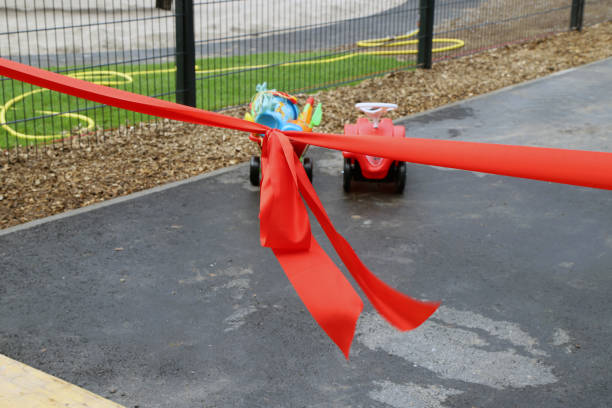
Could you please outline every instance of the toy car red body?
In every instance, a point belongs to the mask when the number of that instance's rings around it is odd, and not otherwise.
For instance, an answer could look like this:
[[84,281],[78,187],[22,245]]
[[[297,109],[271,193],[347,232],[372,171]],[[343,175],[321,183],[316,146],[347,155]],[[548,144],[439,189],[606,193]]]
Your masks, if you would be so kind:
[[[346,192],[350,192],[352,181],[361,181],[394,183],[395,191],[400,194],[404,191],[406,176],[406,163],[389,159],[358,154],[343,151],[344,162],[343,187]],[[361,135],[382,138],[405,138],[405,130],[404,126],[395,126],[389,118],[380,119],[385,112],[397,108],[396,104],[378,103],[359,103],[355,106],[362,110],[370,120],[362,117],[358,119],[356,124],[346,124],[344,130],[344,134]]]

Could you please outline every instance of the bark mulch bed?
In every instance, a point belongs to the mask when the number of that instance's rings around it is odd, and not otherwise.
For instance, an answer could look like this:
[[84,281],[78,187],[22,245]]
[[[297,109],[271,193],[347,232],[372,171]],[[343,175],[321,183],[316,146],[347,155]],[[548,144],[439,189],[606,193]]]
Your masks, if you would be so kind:
[[[67,145],[50,147],[35,154],[4,155],[0,157],[0,229],[199,174],[248,160],[259,149],[243,133],[169,121],[160,121],[98,134],[99,143],[80,140]],[[612,21],[586,28],[581,32],[568,32],[522,44],[508,46],[457,59],[436,63],[431,70],[394,73],[364,81],[354,86],[319,92],[315,97],[324,105],[324,119],[319,131],[341,133],[345,123],[354,122],[359,115],[353,104],[365,101],[385,101],[397,103],[400,107],[390,115],[395,118],[420,112],[497,89],[612,56]],[[243,108],[224,112],[242,118]]]

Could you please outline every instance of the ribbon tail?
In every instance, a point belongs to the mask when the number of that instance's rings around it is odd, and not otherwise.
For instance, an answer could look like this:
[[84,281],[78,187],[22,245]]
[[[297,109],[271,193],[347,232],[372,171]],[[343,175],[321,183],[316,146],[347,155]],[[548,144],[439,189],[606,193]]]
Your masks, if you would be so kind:
[[304,304],[315,320],[340,349],[348,359],[350,349],[357,321],[363,307],[362,301],[347,279],[320,246],[312,235],[307,211],[304,203],[299,195],[296,172],[303,169],[288,139],[282,133],[272,130],[267,135],[262,150],[263,177],[260,193],[260,231],[262,245],[272,249],[286,275]]
[[402,331],[412,330],[426,321],[439,307],[440,302],[430,302],[420,301],[404,294],[388,285],[368,269],[359,258],[344,237],[337,233],[334,238],[329,238],[337,252],[351,274],[377,311],[392,325]]
[[304,304],[312,316],[319,325],[341,350],[348,360],[357,321],[363,307],[363,302],[345,277],[312,236],[309,250],[302,251],[293,251],[272,249],[285,273]]
[[351,274],[378,312],[392,325],[398,329],[404,331],[416,328],[428,319],[439,307],[440,302],[425,302],[414,299],[392,288],[377,277],[364,265],[348,242],[337,232],[303,169],[296,165],[299,188],[303,197],[325,232],[336,251]]

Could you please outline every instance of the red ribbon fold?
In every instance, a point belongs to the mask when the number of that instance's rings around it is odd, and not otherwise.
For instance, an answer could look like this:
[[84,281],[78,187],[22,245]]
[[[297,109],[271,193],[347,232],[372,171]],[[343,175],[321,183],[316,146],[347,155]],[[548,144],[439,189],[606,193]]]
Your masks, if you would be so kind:
[[312,235],[306,210],[299,196],[301,194],[318,221],[343,262],[375,308],[387,321],[400,330],[411,330],[423,323],[439,306],[439,302],[420,302],[395,290],[376,277],[360,260],[350,245],[334,228],[288,138],[280,131],[273,130],[266,133],[262,147],[262,176],[260,206],[260,232],[262,245],[272,249],[299,296],[316,321],[344,353],[348,357],[356,323],[363,306],[359,297],[341,272],[323,250]]
[[260,237],[262,245],[271,248],[296,291],[316,321],[344,353],[348,357],[356,323],[363,306],[361,299],[341,272],[316,241],[311,231],[304,200],[318,221],[346,267],[378,312],[395,327],[401,330],[413,329],[425,321],[438,307],[439,303],[417,301],[388,286],[374,275],[361,261],[349,244],[334,228],[291,145],[291,141],[403,161],[612,190],[612,153],[489,144],[470,142],[408,138],[404,139],[388,138],[384,143],[364,136],[293,132],[281,132],[256,123],[91,83],[0,58],[0,74],[17,80],[100,103],[150,115],[193,123],[265,134],[262,150],[262,176],[260,210]]

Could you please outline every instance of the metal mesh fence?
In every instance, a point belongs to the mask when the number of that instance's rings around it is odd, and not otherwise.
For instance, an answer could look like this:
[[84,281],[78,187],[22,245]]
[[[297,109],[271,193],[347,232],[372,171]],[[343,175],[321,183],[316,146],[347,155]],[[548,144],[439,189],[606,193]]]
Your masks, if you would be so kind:
[[585,0],[584,15],[584,25],[592,25],[603,22],[612,20],[612,0]]
[[415,54],[407,47],[392,50],[369,46],[361,41],[404,35],[417,29],[418,6],[415,2],[393,1],[382,2],[362,1],[323,1],[295,2],[288,11],[286,1],[273,0],[269,1],[253,0],[247,3],[240,1],[216,0],[195,3],[196,21],[206,21],[206,26],[196,30],[198,105],[211,109],[215,109],[247,102],[255,91],[256,84],[266,82],[269,87],[291,92],[312,90],[353,81],[382,72],[409,67],[415,65]]
[[[255,92],[256,85],[266,81],[268,87],[290,92],[306,92],[348,83],[390,71],[412,69],[423,62],[423,54],[417,56],[417,49],[428,41],[419,23],[433,0],[389,0],[382,2],[367,0],[312,0],[308,2],[290,2],[278,0],[59,0],[6,0],[0,11],[0,56],[94,82],[164,99],[183,101],[183,93],[193,92],[196,106],[211,110],[247,103]],[[432,58],[434,62],[570,29],[572,10],[579,0],[437,0],[434,9]],[[95,143],[101,129],[113,129],[125,124],[151,120],[146,116],[95,104],[0,77],[0,149],[72,143],[76,140]],[[584,25],[612,20],[612,0],[584,0]],[[193,45],[193,85],[176,71],[178,61],[181,75],[191,68],[182,58],[189,50],[189,44]],[[183,17],[193,19],[193,35],[181,24]],[[193,16],[184,15],[188,3]]]
[[[26,2],[19,0],[6,0],[0,12],[0,55],[5,58],[94,82],[144,94],[173,100],[175,95],[174,78],[174,16],[172,12],[157,9],[150,1],[94,0],[34,0]],[[43,146],[49,143],[72,144],[76,141],[96,142],[100,129],[115,128],[127,122],[133,123],[150,120],[147,116],[104,106],[0,77],[0,148],[9,149],[20,146]]]
[[466,0],[441,0],[436,3],[436,15],[435,36],[440,38],[449,37],[460,38],[466,44],[461,49],[448,52],[443,52],[435,56],[434,60],[469,54],[515,42],[523,41],[556,32],[567,30],[569,26],[570,9],[572,0],[541,0],[536,2],[528,0],[492,0],[488,1]]

